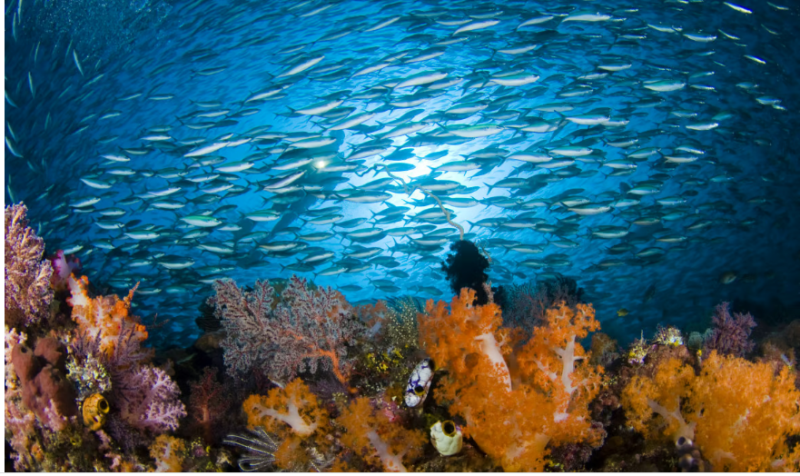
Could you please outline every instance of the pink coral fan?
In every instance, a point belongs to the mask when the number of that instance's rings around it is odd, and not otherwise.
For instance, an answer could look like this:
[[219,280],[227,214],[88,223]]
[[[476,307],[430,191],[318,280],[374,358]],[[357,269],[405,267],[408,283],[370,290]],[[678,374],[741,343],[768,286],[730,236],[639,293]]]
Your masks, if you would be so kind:
[[53,292],[50,285],[52,270],[50,262],[43,259],[44,249],[44,241],[36,235],[32,229],[28,227],[27,209],[23,203],[5,208],[5,322],[11,327],[35,323],[49,316]]
[[51,285],[54,290],[58,291],[67,289],[68,284],[68,279],[71,274],[79,272],[81,268],[81,262],[76,256],[71,254],[66,256],[63,250],[59,249],[55,255],[48,257],[52,267],[53,271],[51,278]]
[[216,295],[210,297],[207,302],[209,306],[213,306],[215,315],[220,319],[226,336],[220,343],[220,347],[224,350],[225,362],[230,373],[244,374],[256,367],[269,366],[269,356],[274,352],[274,345],[267,338],[267,331],[271,324],[270,320],[272,309],[274,289],[270,286],[268,281],[256,281],[254,291],[248,292],[241,289],[231,280],[217,280],[214,284]]
[[355,344],[356,337],[364,331],[364,326],[352,316],[352,308],[342,294],[329,288],[322,288],[312,291],[308,289],[305,279],[292,276],[288,285],[281,295],[283,301],[276,310],[271,338],[281,350],[275,357],[273,368],[277,374],[291,378],[298,372],[309,371],[315,374],[318,367],[331,371],[341,383],[346,384],[354,364],[352,357],[348,357],[346,346]]
[[227,337],[220,343],[225,352],[225,363],[231,371],[245,373],[257,366],[268,366],[277,377],[290,379],[307,370],[314,374],[319,367],[334,374],[339,382],[345,385],[353,367],[353,359],[348,357],[347,346],[355,343],[355,338],[364,332],[364,325],[353,316],[353,309],[340,293],[329,288],[309,289],[306,280],[293,275],[281,295],[281,301],[273,307],[273,289],[268,282],[256,282],[254,292],[244,292],[231,281],[215,281],[216,296],[209,299],[209,304],[215,306],[215,314],[221,318]]
[[748,339],[752,329],[757,325],[750,313],[745,314],[735,313],[731,316],[729,302],[724,302],[716,306],[712,320],[715,327],[712,332],[704,341],[704,350],[708,353],[714,349],[723,354],[742,357],[753,349],[754,343]]

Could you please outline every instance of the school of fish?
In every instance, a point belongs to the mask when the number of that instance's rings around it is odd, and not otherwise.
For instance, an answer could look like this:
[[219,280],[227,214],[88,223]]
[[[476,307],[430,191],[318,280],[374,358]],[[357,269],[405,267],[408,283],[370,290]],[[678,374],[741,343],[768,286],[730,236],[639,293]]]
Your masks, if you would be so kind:
[[87,8],[79,25],[95,24],[105,44],[90,40],[88,29],[57,28],[58,16],[81,14],[43,1],[13,0],[6,7],[5,203],[25,201],[32,222],[50,249],[77,255],[93,282],[122,294],[137,283],[137,314],[171,317],[163,339],[197,335],[192,320],[215,279],[231,277],[240,284],[297,274],[341,290],[351,302],[409,294],[449,300],[450,291],[439,266],[453,240],[472,239],[491,260],[491,283],[507,285],[564,274],[575,278],[606,322],[623,327],[635,317],[630,333],[711,306],[727,294],[797,296],[799,249],[787,241],[798,227],[794,213],[798,162],[794,136],[798,90],[798,7],[777,2],[695,0],[633,1],[414,1],[166,2],[120,2],[119,15]]

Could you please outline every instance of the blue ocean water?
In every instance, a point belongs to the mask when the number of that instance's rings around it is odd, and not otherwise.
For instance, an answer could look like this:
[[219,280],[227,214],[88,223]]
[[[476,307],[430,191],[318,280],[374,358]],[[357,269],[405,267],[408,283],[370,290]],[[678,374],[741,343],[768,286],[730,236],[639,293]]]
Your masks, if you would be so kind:
[[[607,333],[626,342],[663,324],[702,331],[713,306],[723,300],[741,302],[760,322],[784,318],[797,303],[800,278],[797,210],[798,154],[794,139],[798,121],[798,8],[797,2],[643,1],[474,2],[418,1],[386,2],[43,1],[13,0],[6,7],[6,203],[24,201],[31,220],[51,251],[64,249],[80,258],[84,272],[99,290],[122,294],[139,282],[135,311],[148,323],[154,315],[170,323],[150,333],[156,344],[189,344],[200,332],[194,321],[214,279],[230,277],[240,285],[297,274],[342,291],[352,303],[403,295],[449,300],[452,294],[439,264],[460,232],[446,221],[432,195],[440,199],[456,223],[491,256],[490,282],[506,286],[563,275],[576,279]],[[196,226],[204,215],[211,226]]]

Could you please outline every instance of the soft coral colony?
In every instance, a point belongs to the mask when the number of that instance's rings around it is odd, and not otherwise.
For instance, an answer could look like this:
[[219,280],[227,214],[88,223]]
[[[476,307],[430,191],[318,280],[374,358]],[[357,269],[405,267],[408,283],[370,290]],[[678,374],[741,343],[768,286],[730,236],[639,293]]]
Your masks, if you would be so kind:
[[[163,358],[145,345],[157,327],[147,328],[132,311],[136,287],[123,297],[97,295],[74,258],[58,253],[45,261],[43,242],[28,228],[23,204],[6,208],[6,432],[17,470],[184,471],[243,470],[398,471],[632,469],[607,454],[631,451],[639,459],[658,459],[658,469],[797,470],[800,459],[800,396],[791,352],[774,351],[755,362],[744,358],[753,348],[748,336],[755,323],[749,315],[729,316],[728,305],[717,307],[714,331],[691,352],[676,329],[663,329],[652,342],[641,338],[626,355],[600,329],[593,307],[574,296],[567,302],[557,299],[522,326],[518,315],[506,322],[489,286],[482,287],[486,300],[477,301],[475,289],[463,288],[449,303],[428,301],[423,307],[414,298],[354,307],[335,289],[315,286],[302,278],[256,282],[252,288],[242,288],[229,279],[217,281],[206,308],[212,325],[186,358]],[[205,356],[201,363],[186,365],[196,353]],[[591,351],[583,346],[592,335]]]

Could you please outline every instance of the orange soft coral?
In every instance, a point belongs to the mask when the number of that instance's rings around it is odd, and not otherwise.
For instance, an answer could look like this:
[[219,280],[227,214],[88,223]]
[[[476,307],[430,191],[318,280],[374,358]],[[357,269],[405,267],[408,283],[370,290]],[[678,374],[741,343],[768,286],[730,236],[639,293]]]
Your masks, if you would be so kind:
[[418,430],[408,430],[396,423],[391,423],[387,414],[375,410],[367,397],[360,397],[353,401],[336,421],[346,428],[346,432],[341,439],[343,444],[362,456],[368,463],[382,468],[386,471],[407,471],[404,463],[420,455],[427,439],[424,433]]
[[307,437],[319,430],[327,430],[328,416],[327,411],[320,407],[318,399],[301,379],[295,379],[284,388],[277,388],[270,390],[268,396],[252,395],[245,400],[243,407],[248,417],[248,426],[252,427],[263,426],[267,432],[285,434],[287,429],[300,436]]
[[466,385],[498,386],[511,391],[511,376],[503,355],[512,352],[508,344],[509,330],[500,328],[502,321],[500,309],[496,304],[490,303],[484,306],[473,306],[475,291],[465,287],[459,296],[453,297],[449,311],[443,300],[434,305],[432,299],[427,302],[425,314],[419,317],[420,345],[440,368],[445,364],[449,371],[461,376],[473,375],[476,379]]
[[166,435],[159,435],[150,447],[150,454],[156,461],[156,472],[181,472],[183,463],[185,456],[186,446],[184,441],[178,438]]
[[252,395],[245,400],[243,407],[248,419],[249,428],[263,427],[266,431],[277,435],[283,441],[275,453],[275,462],[281,469],[296,470],[298,464],[307,463],[308,457],[302,445],[304,439],[313,438],[317,446],[324,446],[329,443],[322,437],[329,431],[329,419],[327,411],[320,407],[318,399],[301,379],[295,379],[284,388],[273,388],[267,396]]
[[129,313],[131,301],[136,288],[132,289],[124,299],[120,300],[117,295],[90,297],[88,291],[89,280],[86,276],[76,279],[72,274],[68,280],[70,292],[69,304],[73,306],[72,317],[78,324],[81,331],[95,336],[98,330],[101,336],[100,349],[109,356],[113,355],[124,321],[134,325],[133,338],[141,342],[147,339],[147,334],[145,326],[140,324],[137,318]]
[[676,358],[661,362],[652,378],[636,376],[623,391],[622,402],[632,426],[651,439],[663,434],[676,440],[682,436],[694,442],[716,470],[743,471],[758,471],[779,469],[797,470],[797,449],[791,454],[786,444],[787,436],[800,434],[800,392],[793,385],[795,375],[786,367],[776,376],[769,364],[753,363],[741,358],[719,355],[714,351],[703,363],[699,376],[691,367],[683,365]]
[[[686,421],[681,410],[681,404],[686,402],[692,381],[695,377],[694,370],[677,359],[673,358],[661,362],[652,379],[636,375],[622,392],[622,402],[630,425],[636,430],[643,433],[647,439],[657,439],[664,437],[677,441],[681,437],[694,441],[694,423]],[[653,414],[658,415],[657,422],[653,418]]]
[[769,364],[756,364],[741,358],[723,356],[713,352],[704,362],[700,374],[693,383],[690,398],[695,413],[691,416],[696,425],[695,441],[716,470],[743,471],[773,471],[773,463],[787,455],[786,436],[800,434],[800,392],[794,386],[795,375],[786,367],[776,376]]
[[[513,356],[511,342],[518,339],[514,330],[500,327],[502,320],[499,308],[492,303],[482,306],[473,306],[474,291],[465,288],[451,303],[449,312],[443,301],[434,306],[432,301],[428,302],[425,315],[419,316],[421,345],[433,359],[437,368],[446,369],[448,373],[434,392],[438,401],[450,403],[450,412],[463,416],[467,423],[465,431],[488,454],[498,459],[507,471],[540,471],[544,468],[547,444],[586,441],[596,445],[600,437],[591,427],[587,403],[599,392],[601,370],[584,363],[576,367],[575,363],[589,357],[577,341],[599,327],[591,307],[580,305],[574,310],[562,305],[547,312],[546,325],[537,329],[533,337]],[[509,370],[508,360],[514,363],[513,372]]]
[[[593,309],[590,305],[578,304],[573,309],[561,303],[556,307],[547,309],[545,316],[545,325],[535,328],[533,336],[520,351],[517,360],[523,380],[526,376],[535,381],[539,388],[549,395],[556,407],[554,422],[563,423],[563,427],[577,425],[565,436],[572,437],[584,434],[588,431],[588,404],[598,392],[601,382],[602,368],[589,365],[588,361],[577,367],[576,362],[586,360],[587,353],[578,341],[600,328]],[[563,428],[559,433],[564,433]]]

